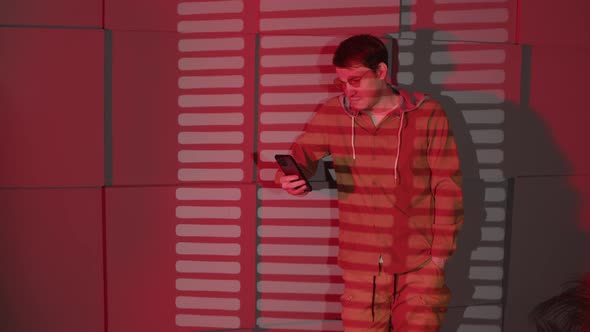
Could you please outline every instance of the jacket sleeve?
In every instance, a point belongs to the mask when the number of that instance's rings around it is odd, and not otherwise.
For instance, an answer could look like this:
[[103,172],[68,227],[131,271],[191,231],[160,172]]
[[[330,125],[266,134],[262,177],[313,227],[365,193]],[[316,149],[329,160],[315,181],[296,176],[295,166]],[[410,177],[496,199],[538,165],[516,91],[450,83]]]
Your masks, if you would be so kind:
[[462,176],[457,149],[453,134],[450,128],[448,119],[443,109],[437,104],[434,108],[429,123],[428,133],[429,137],[428,152],[428,163],[431,170],[431,191],[434,197],[434,210],[432,256],[438,258],[447,259],[455,252],[457,241],[457,235],[463,223],[464,213],[462,187]]
[[315,175],[318,165],[319,160],[329,154],[328,136],[326,132],[326,121],[329,117],[325,112],[325,106],[319,108],[311,119],[306,125],[303,131],[291,146],[291,154],[304,174],[308,179]]

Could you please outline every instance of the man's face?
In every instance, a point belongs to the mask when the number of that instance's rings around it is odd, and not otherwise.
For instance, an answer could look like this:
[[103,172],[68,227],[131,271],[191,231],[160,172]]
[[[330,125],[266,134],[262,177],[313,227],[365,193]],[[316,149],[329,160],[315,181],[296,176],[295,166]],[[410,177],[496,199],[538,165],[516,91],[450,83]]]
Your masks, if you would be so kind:
[[350,103],[351,108],[358,110],[363,110],[372,109],[379,100],[382,95],[382,90],[385,85],[385,83],[383,79],[379,77],[379,69],[375,72],[369,68],[359,65],[360,66],[346,67],[347,68],[336,67],[337,78],[335,81],[341,88]]

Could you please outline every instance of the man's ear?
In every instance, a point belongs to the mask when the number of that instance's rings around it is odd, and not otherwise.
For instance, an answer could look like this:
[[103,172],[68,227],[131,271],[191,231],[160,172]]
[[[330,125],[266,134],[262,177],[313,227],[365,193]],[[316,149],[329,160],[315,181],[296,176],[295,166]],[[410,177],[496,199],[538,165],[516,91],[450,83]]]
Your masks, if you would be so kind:
[[388,67],[384,62],[380,62],[377,67],[377,76],[381,79],[386,79],[387,77],[388,71]]

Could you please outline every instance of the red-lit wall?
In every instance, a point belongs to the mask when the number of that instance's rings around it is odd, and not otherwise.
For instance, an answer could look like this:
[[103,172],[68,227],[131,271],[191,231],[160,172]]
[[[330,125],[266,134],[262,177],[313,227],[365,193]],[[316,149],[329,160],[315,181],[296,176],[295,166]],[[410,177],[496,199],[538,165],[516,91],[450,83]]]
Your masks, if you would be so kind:
[[339,331],[340,270],[336,265],[338,223],[335,192],[327,162],[313,180],[316,190],[304,199],[289,198],[272,184],[275,153],[285,152],[321,100],[335,94],[330,56],[341,39],[355,33],[377,33],[399,55],[393,80],[432,94],[446,106],[461,149],[465,177],[466,223],[457,252],[447,268],[454,299],[443,331],[532,331],[525,318],[532,305],[559,291],[561,284],[589,270],[590,216],[590,164],[585,145],[586,121],[590,121],[585,105],[586,78],[590,73],[590,24],[583,16],[590,6],[583,1],[488,0],[340,0],[217,0],[184,2],[116,0],[51,1],[11,0],[0,2],[0,302],[0,331],[196,331],[265,328],[275,331]]

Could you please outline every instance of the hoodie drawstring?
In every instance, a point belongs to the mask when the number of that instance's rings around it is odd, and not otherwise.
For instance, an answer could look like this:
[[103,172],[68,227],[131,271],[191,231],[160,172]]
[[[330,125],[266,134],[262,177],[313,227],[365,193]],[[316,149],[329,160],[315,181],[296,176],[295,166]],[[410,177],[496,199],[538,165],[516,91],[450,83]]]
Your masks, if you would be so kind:
[[375,320],[375,302],[376,284],[376,276],[373,276],[373,280],[372,295],[371,311],[372,319],[373,323]]
[[400,153],[401,145],[402,132],[404,124],[404,116],[405,112],[400,112],[400,120],[398,132],[397,148],[395,161],[394,166],[394,180],[396,184],[399,184],[398,173],[398,165]]
[[[400,108],[400,122],[398,130],[398,138],[396,155],[394,165],[394,180],[395,184],[399,184],[400,182],[398,166],[399,166],[399,161],[401,150],[401,146],[402,132],[404,125],[404,116],[406,112]],[[352,148],[353,160],[356,160],[355,137],[355,119],[358,113],[354,114],[350,111],[349,107],[346,103],[346,99],[344,96],[341,100],[343,106],[346,111],[351,117],[351,144]],[[418,108],[424,101],[428,99],[427,97],[421,99],[418,103],[413,109]]]
[[353,160],[356,160],[355,141],[355,125],[354,127],[355,117],[353,116],[351,116],[351,134],[352,132],[351,139],[351,143],[353,155]]

